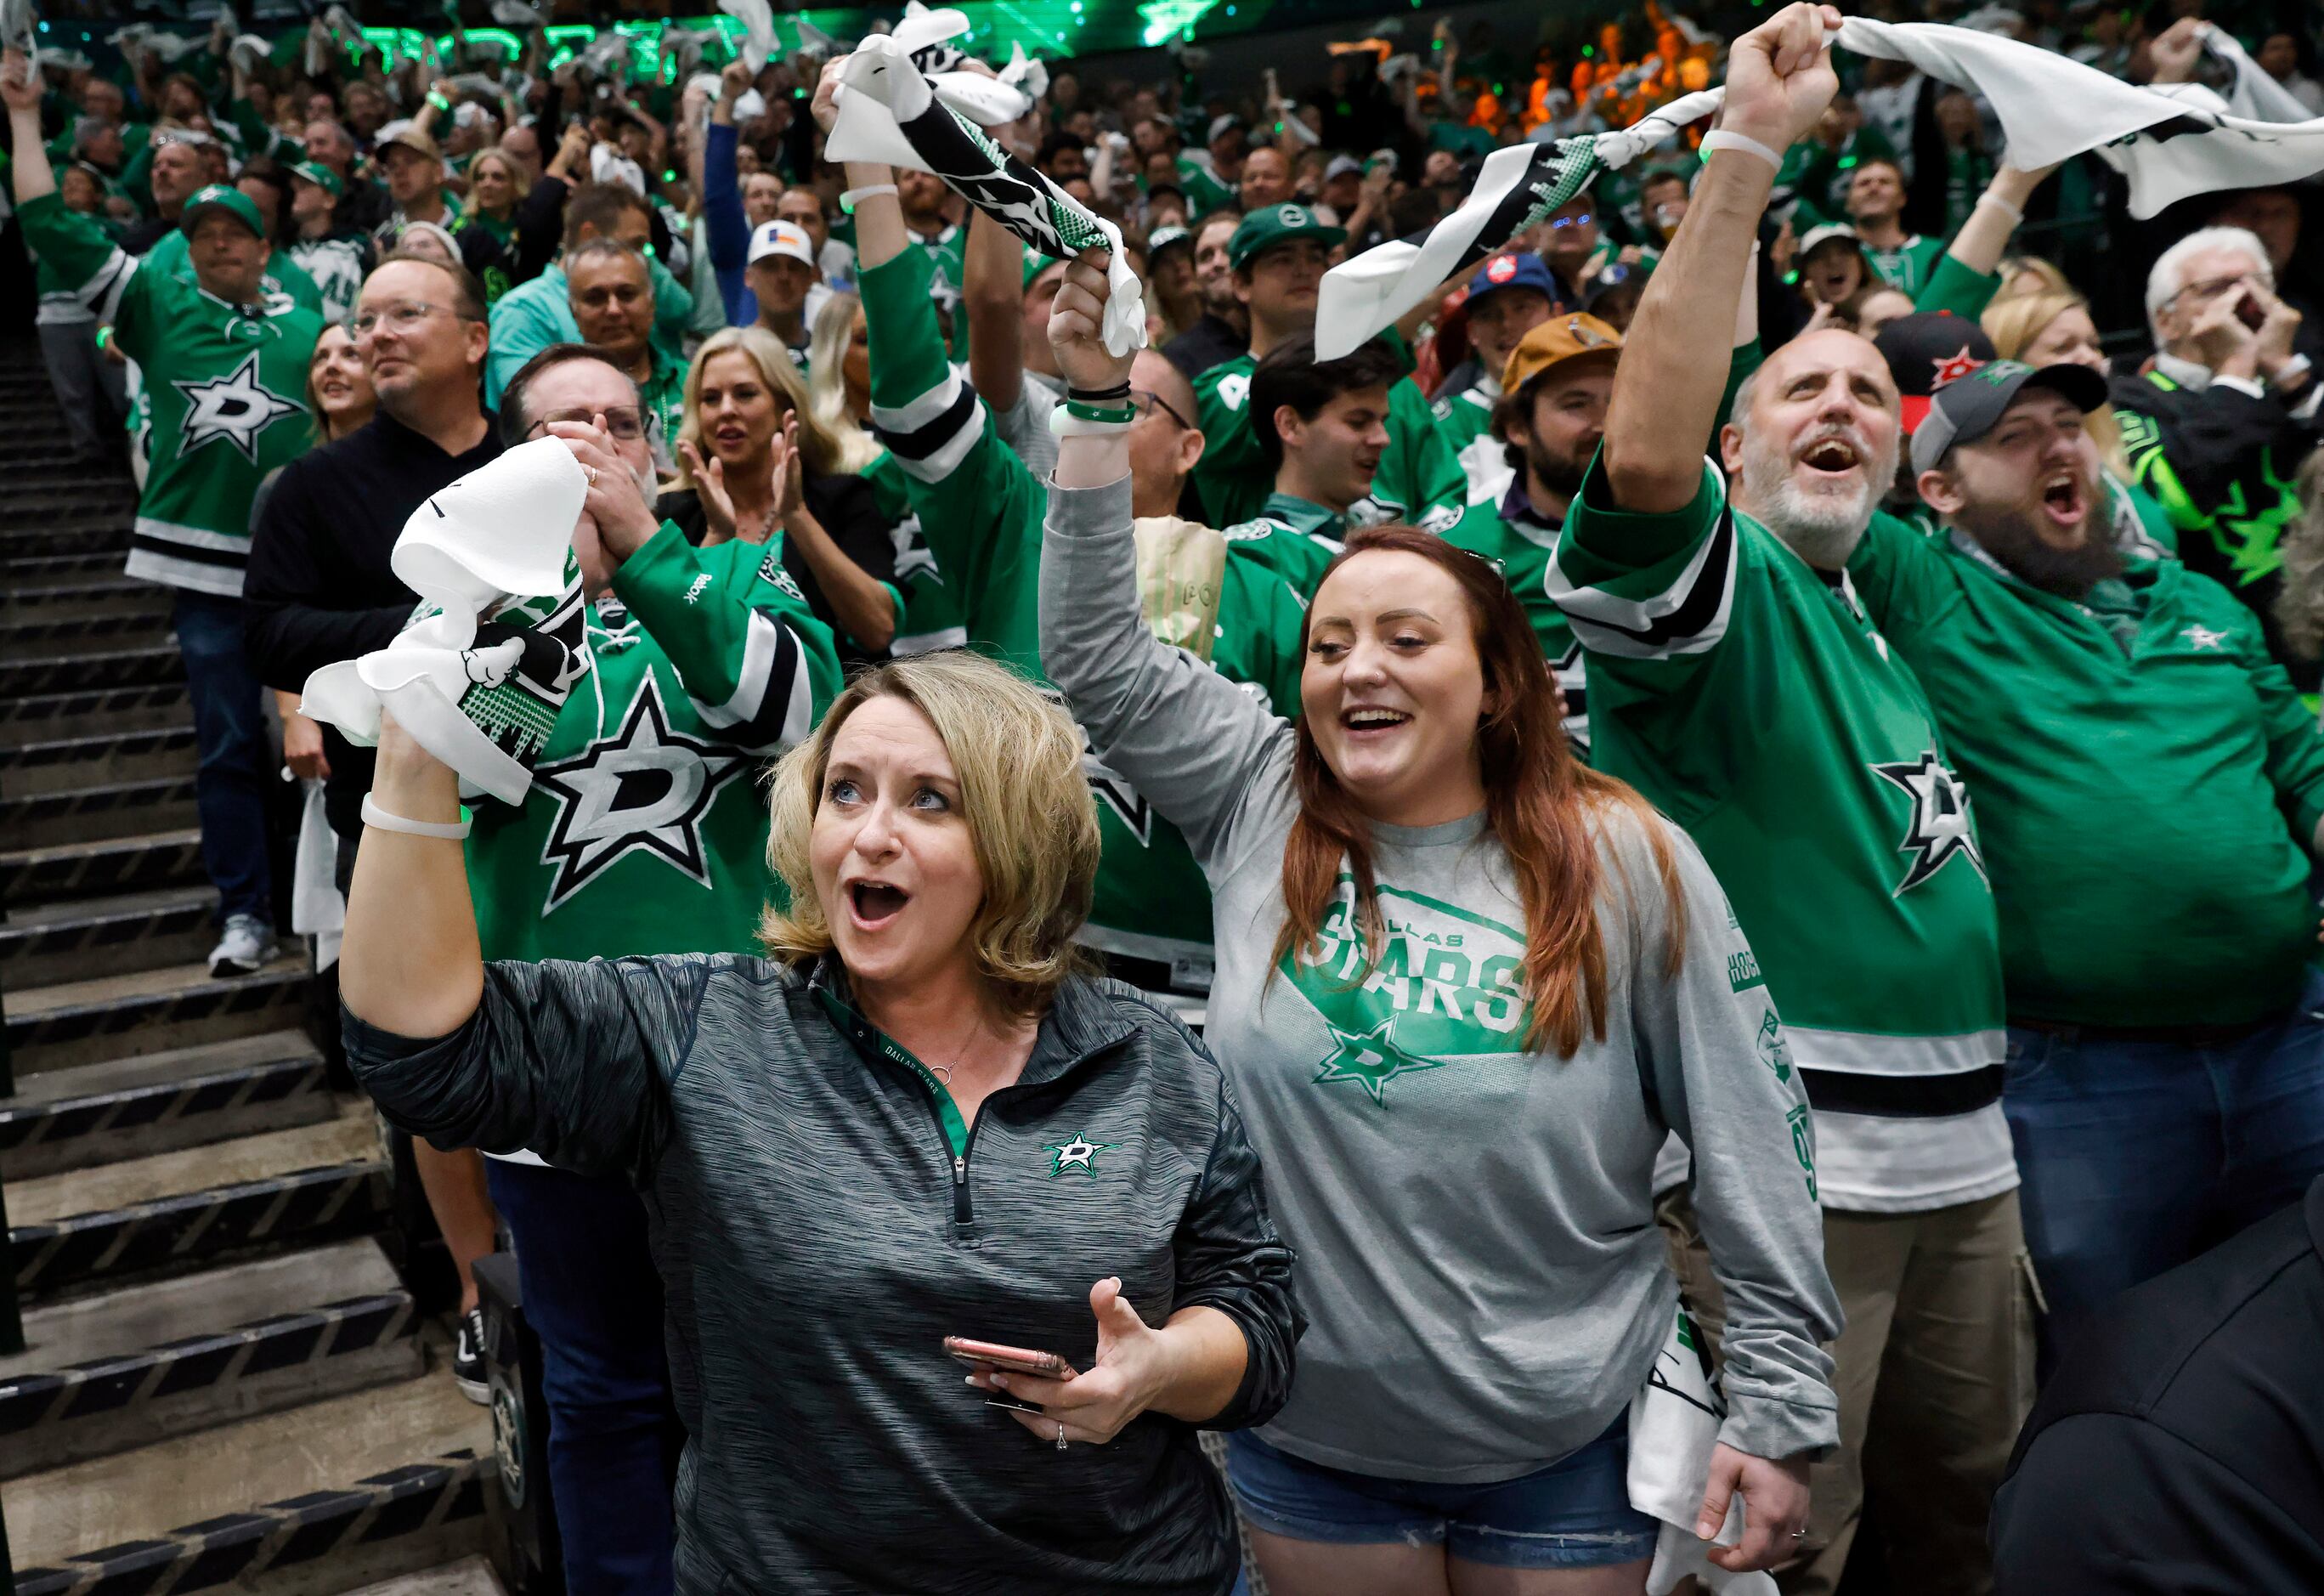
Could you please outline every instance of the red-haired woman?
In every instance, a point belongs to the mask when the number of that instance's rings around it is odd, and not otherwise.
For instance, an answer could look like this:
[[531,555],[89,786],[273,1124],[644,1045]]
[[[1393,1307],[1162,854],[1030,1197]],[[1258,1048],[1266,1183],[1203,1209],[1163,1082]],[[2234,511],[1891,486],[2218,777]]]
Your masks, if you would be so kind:
[[1206,1029],[1266,1163],[1277,1221],[1297,1250],[1307,1327],[1290,1402],[1270,1425],[1230,1439],[1230,1478],[1277,1596],[1467,1591],[1603,1593],[1642,1591],[1656,1527],[1628,1503],[1626,1408],[1663,1347],[1677,1294],[1653,1217],[1653,1165],[1669,1130],[1692,1145],[1694,1199],[1728,1301],[1724,1421],[1702,1510],[1716,1527],[1733,1491],[1747,1498],[1748,1535],[1713,1557],[1726,1568],[1766,1567],[1787,1554],[1806,1518],[1806,1458],[1837,1439],[1826,1341],[1840,1323],[1822,1259],[1806,1112],[1773,1009],[1719,887],[1691,843],[1628,787],[1568,757],[1545,666],[1522,610],[1489,564],[1406,527],[1358,532],[1324,573],[1305,619],[1301,721],[1286,724],[1190,655],[1158,644],[1140,623],[1124,429],[1111,413],[1128,370],[1097,338],[1106,283],[1088,257],[1072,266],[1048,325],[1069,392],[1041,576],[1041,653],[1099,757],[1183,830],[1213,886],[1218,960]]

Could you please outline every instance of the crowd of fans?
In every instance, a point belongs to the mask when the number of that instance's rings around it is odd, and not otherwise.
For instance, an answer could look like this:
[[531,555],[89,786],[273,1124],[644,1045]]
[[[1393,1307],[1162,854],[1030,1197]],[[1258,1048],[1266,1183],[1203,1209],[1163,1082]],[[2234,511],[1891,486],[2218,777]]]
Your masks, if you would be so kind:
[[[1646,9],[1535,48],[1444,20],[1334,43],[1233,90],[1198,51],[1086,78],[1070,60],[993,139],[1116,224],[1146,311],[1146,347],[1109,354],[1090,263],[1032,253],[931,172],[825,160],[836,105],[827,52],[395,58],[318,23],[272,52],[134,36],[119,73],[9,51],[8,199],[36,271],[38,327],[74,447],[142,490],[128,570],[171,588],[199,741],[205,863],[222,896],[213,974],[258,972],[279,955],[267,797],[280,766],[318,787],[346,904],[349,1052],[414,1153],[463,1284],[454,1376],[484,1399],[481,1321],[469,1266],[513,1237],[552,1408],[550,1472],[574,1590],[1024,1582],[1215,1590],[1234,1555],[1190,1426],[1230,1429],[1231,1493],[1270,1589],[1287,1593],[1462,1589],[1457,1569],[1628,1570],[1644,1578],[1628,1408],[1683,1289],[1683,1342],[1724,1371],[1703,1535],[1748,1503],[1743,1565],[1839,1590],[1853,1554],[1899,1591],[2148,1589],[2107,1582],[2110,1557],[2181,1558],[2208,1588],[2316,1588],[2324,1536],[2234,1527],[2318,1484],[2313,1454],[2180,1491],[2146,1434],[2064,1453],[2094,1484],[2075,1518],[2060,1452],[2133,1375],[2089,1375],[2076,1323],[2231,1237],[2305,1254],[2267,1217],[2324,1174],[2324,986],[2314,973],[2324,755],[2324,265],[2306,186],[2233,189],[2144,225],[2097,156],[2021,171],[1992,106],[1904,65],[1813,48],[1816,13],[1702,20]],[[451,776],[391,724],[377,751],[300,711],[322,669],[388,649],[420,596],[390,562],[406,523],[555,438],[590,484],[572,543],[578,599],[484,620],[473,650],[549,645],[528,789],[463,819]],[[1337,360],[1318,360],[1319,288],[1335,264],[1426,233],[1507,145],[1622,127],[1679,93],[1729,87],[1720,138],[1681,129]],[[2314,17],[2032,1],[1950,19],[2060,52],[2131,82],[2255,95],[2324,115]],[[971,1408],[920,1435],[941,1398],[899,1325],[1056,1349],[1069,1379],[986,1361],[968,1378],[1044,1444],[1136,1454],[1047,1474]],[[1074,983],[1076,946],[1152,998],[1129,1019]],[[789,1092],[751,1077],[752,1047],[817,1061]],[[914,1506],[874,1525],[848,1490],[902,1479]],[[904,1066],[868,1099],[832,1071]]]

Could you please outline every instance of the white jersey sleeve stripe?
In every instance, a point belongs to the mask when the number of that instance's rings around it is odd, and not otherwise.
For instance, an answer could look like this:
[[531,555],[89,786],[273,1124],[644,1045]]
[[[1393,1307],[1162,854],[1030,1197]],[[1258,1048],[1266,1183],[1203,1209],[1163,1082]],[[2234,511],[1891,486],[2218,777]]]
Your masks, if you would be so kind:
[[754,610],[750,613],[735,691],[725,704],[715,706],[688,697],[702,722],[723,738],[755,752],[775,752],[803,737],[810,724],[808,711],[811,689],[796,634],[765,612]]
[[1706,460],[1720,490],[1721,504],[1716,523],[1664,592],[1641,599],[1622,597],[1600,586],[1576,586],[1554,556],[1545,575],[1544,588],[1588,650],[1618,658],[1661,659],[1708,651],[1722,640],[1730,618],[1737,572],[1737,534],[1732,511],[1724,503],[1724,482]]

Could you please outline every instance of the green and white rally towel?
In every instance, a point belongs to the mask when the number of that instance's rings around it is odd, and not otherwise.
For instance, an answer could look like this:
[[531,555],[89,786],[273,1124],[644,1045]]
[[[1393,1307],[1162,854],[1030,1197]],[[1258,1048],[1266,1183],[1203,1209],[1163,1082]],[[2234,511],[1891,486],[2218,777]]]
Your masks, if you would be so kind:
[[409,626],[385,649],[318,669],[305,684],[301,712],[335,725],[357,746],[375,746],[384,709],[433,754],[458,772],[464,798],[486,794],[510,804],[521,804],[531,785],[531,772],[575,682],[588,667],[581,583],[570,538],[581,512],[588,479],[562,441],[545,438],[511,450],[433,494],[409,519],[391,556],[391,569],[422,598]]

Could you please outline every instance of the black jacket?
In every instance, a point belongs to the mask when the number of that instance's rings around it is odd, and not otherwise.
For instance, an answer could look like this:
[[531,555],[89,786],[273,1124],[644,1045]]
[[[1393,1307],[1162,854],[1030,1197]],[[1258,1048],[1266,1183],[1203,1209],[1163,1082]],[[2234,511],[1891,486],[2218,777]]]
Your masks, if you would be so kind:
[[1249,350],[1249,335],[1238,332],[1231,322],[1207,311],[1198,322],[1164,346],[1163,352],[1191,381],[1213,367],[1240,355]]
[[[880,508],[876,491],[869,480],[853,475],[808,475],[802,489],[805,505],[843,553],[869,576],[892,589],[896,587],[894,526]],[[815,615],[830,627],[844,666],[887,658],[886,649],[872,650],[848,635],[796,540],[784,540],[783,567],[790,576]],[[707,517],[694,491],[662,494],[656,505],[656,512],[677,524],[689,542],[700,546],[708,530]]]
[[2316,1369],[2324,1330],[2324,1178],[2305,1197],[2195,1260],[2116,1297],[2062,1347],[2059,1370],[2038,1398],[2009,1465],[1992,1520],[1997,1596],[2282,1596],[2324,1591],[2324,1382]]
[[985,1403],[940,1347],[948,1333],[1054,1352],[1088,1370],[1097,1340],[1088,1292],[1109,1274],[1150,1325],[1191,1305],[1216,1307],[1241,1328],[1249,1353],[1242,1386],[1207,1428],[1265,1423],[1287,1397],[1301,1320],[1290,1288],[1291,1252],[1276,1232],[1234,1095],[1215,1061],[1177,1021],[1120,983],[1070,979],[1045,1015],[1019,1081],[988,1096],[965,1132],[936,1076],[853,1014],[836,960],[809,975],[749,956],[680,956],[486,965],[481,1006],[462,1029],[435,1041],[400,1039],[345,1017],[348,1061],[388,1120],[445,1148],[530,1149],[561,1169],[631,1177],[646,1201],[654,1259],[665,1283],[673,1392],[690,1436],[677,1484],[677,1591],[685,1596],[737,1593],[1111,1591],[1224,1593],[1235,1579],[1235,1529],[1221,1481],[1187,1425],[1148,1412],[1108,1444],[1056,1450]]
[[[255,525],[244,583],[246,643],[252,665],[267,686],[296,693],[316,669],[385,647],[410,620],[418,599],[390,570],[390,555],[408,517],[434,492],[498,456],[502,446],[488,412],[484,440],[456,457],[382,411],[364,429],[290,463],[276,478]],[[360,800],[372,784],[373,754],[355,748],[327,724],[323,733],[331,771],[325,799],[333,829],[344,837],[360,834]]]

